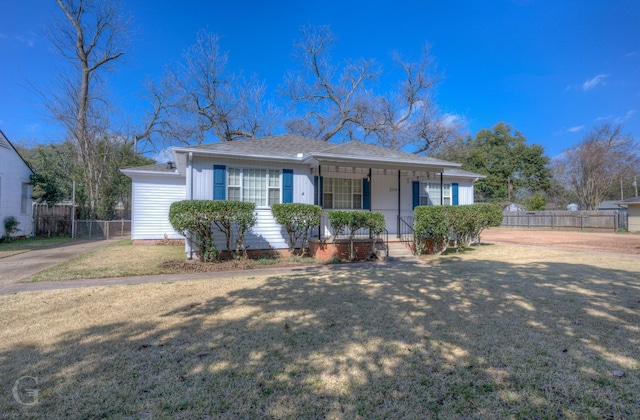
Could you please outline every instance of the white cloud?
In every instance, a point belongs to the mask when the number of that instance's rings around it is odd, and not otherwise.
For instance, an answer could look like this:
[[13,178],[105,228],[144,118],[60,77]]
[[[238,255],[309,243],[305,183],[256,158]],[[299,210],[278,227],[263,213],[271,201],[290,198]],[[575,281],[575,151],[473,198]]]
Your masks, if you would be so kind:
[[581,126],[575,126],[568,129],[567,132],[574,133],[579,131],[583,129],[584,127],[584,125],[579,125]]
[[633,116],[636,112],[636,110],[629,110],[624,116],[615,118],[614,121],[615,124],[619,124],[632,118]]
[[0,125],[4,125],[4,121],[2,120],[0,120]]
[[637,52],[635,51],[631,51],[633,52],[630,52],[626,54],[625,55],[626,58],[630,58],[636,56],[637,54]]
[[29,47],[33,47],[35,43],[34,38],[33,40],[31,36],[29,37],[25,37],[18,35],[17,35],[13,38],[20,42],[24,44]]
[[605,79],[610,75],[604,74],[600,74],[588,80],[587,80],[583,83],[582,88],[585,92],[595,87],[600,84],[603,84]]
[[152,159],[156,160],[156,162],[161,163],[170,162],[168,161],[173,161],[173,156],[172,152],[168,149],[163,149],[155,153],[152,157]]
[[0,33],[0,40],[3,40],[8,38],[8,36],[6,34],[2,33]]

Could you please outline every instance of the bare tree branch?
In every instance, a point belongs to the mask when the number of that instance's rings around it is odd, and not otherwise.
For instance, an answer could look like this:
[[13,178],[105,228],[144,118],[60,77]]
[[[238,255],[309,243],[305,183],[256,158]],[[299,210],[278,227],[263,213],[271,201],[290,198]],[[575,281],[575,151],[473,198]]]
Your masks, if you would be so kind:
[[345,64],[338,78],[338,70],[330,64],[330,50],[334,37],[328,26],[317,27],[307,26],[302,29],[302,39],[295,44],[298,61],[302,64],[302,71],[288,74],[282,93],[293,101],[293,106],[303,111],[304,116],[287,121],[287,127],[293,132],[327,141],[341,133],[344,138],[352,138],[352,129],[360,124],[363,116],[362,108],[369,105],[363,98],[366,93],[366,86],[368,82],[378,77],[378,71],[374,61],[363,59]]

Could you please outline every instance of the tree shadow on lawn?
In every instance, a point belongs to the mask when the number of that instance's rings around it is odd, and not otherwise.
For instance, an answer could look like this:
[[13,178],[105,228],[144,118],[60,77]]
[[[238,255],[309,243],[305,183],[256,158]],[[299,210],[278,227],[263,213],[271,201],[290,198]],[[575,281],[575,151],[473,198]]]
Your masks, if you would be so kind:
[[[5,383],[0,400],[0,411],[9,416],[138,417],[365,417],[563,417],[640,418],[639,332],[640,310],[638,273],[563,263],[510,264],[484,261],[464,261],[453,258],[435,267],[412,265],[350,269],[342,267],[328,273],[271,277],[253,287],[242,287],[212,298],[212,293],[190,293],[193,282],[156,286],[174,288],[174,303],[143,320],[119,321],[85,329],[71,329],[48,347],[26,342],[0,353],[0,375]],[[39,404],[29,407],[18,405],[10,395],[14,380],[27,375],[39,377]],[[611,371],[622,370],[626,376],[614,377]],[[91,316],[91,308],[80,308],[84,316]]]

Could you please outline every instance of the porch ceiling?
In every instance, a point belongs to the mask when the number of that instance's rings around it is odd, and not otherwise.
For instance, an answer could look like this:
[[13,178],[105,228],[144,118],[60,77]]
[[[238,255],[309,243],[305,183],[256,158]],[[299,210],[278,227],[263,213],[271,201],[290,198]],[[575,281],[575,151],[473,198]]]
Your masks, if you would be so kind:
[[320,158],[316,157],[308,162],[312,167],[325,166],[356,167],[377,169],[400,170],[430,172],[442,173],[445,169],[456,168],[460,165],[444,165],[422,164],[414,162],[403,162],[378,159],[362,159],[345,156],[338,158],[334,156],[329,158]]

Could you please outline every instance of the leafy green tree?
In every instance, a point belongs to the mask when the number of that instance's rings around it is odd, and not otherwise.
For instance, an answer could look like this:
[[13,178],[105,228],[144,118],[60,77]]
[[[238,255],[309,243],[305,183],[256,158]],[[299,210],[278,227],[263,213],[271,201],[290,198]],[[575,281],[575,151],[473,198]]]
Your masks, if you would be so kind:
[[468,153],[467,160],[463,162],[463,169],[487,175],[485,179],[478,181],[475,185],[476,201],[494,202],[502,201],[508,198],[510,194],[512,199],[522,199],[538,192],[546,191],[550,185],[550,179],[549,158],[543,155],[544,151],[543,146],[535,144],[528,145],[525,137],[517,130],[512,132],[512,128],[507,124],[500,122],[494,126],[491,130],[485,129],[480,130],[473,139],[469,138],[465,141],[464,146]]
[[528,211],[540,211],[545,209],[546,204],[547,200],[542,194],[538,193],[534,195],[525,199],[523,203]]

